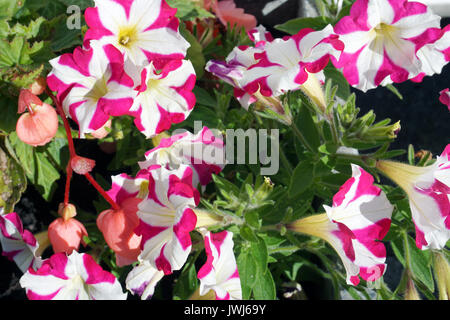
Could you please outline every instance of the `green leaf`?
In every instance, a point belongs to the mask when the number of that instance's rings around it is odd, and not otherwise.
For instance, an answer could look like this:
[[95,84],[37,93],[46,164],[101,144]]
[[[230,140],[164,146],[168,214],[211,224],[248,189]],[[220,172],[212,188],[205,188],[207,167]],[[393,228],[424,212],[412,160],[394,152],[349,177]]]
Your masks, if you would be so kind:
[[413,274],[415,279],[420,281],[422,283],[432,292],[434,292],[434,282],[431,270],[431,255],[429,250],[421,250],[417,248],[415,241],[411,236],[407,236],[410,256],[411,270]]
[[215,16],[211,13],[205,9],[195,1],[177,0],[167,0],[167,3],[172,7],[177,9],[176,17],[177,17],[184,21],[189,20],[193,21],[198,18],[198,19],[209,18],[214,18]]
[[239,233],[242,238],[248,241],[253,242],[257,242],[258,240],[258,238],[255,233],[248,225],[245,224],[240,227],[240,231]]
[[198,41],[196,37],[185,28],[183,24],[180,28],[180,32],[183,37],[191,44],[187,51],[186,59],[191,61],[195,70],[197,78],[201,78],[204,73],[204,68],[206,64],[205,58],[203,54],[203,49],[201,45]]
[[314,178],[313,174],[314,170],[314,166],[311,162],[307,161],[301,161],[294,170],[291,179],[288,191],[289,197],[292,198],[296,197],[310,187],[313,182]]
[[68,29],[66,22],[66,16],[62,15],[59,22],[56,26],[51,40],[51,49],[54,51],[59,51],[77,46],[82,44],[82,35],[81,30],[73,29]]
[[22,8],[25,1],[23,0],[0,0],[0,19],[8,19],[12,17]]
[[30,39],[36,37],[40,29],[40,27],[44,21],[46,21],[47,20],[42,17],[40,17],[35,20],[31,21],[28,26],[25,26],[19,23],[18,23],[13,27],[11,28],[10,33],[18,36],[22,36],[26,38],[26,39]]
[[[53,192],[56,187],[56,182],[60,176],[58,169],[54,166],[64,166],[61,164],[57,164],[55,157],[50,154],[53,152],[48,150],[60,150],[63,144],[60,142],[56,142],[55,139],[44,147],[36,148],[26,144],[19,140],[15,131],[9,135],[9,140],[22,167],[23,168],[28,179],[37,189],[45,200],[49,200],[51,197]],[[59,146],[54,147],[50,144],[59,144]]]
[[258,237],[257,236],[257,241],[252,243],[251,243],[250,247],[251,253],[257,265],[257,269],[259,273],[260,274],[266,273],[265,272],[267,268],[268,258],[268,254],[267,247],[265,242],[262,238]]
[[248,248],[243,248],[237,259],[237,265],[241,283],[242,291],[242,296],[243,300],[249,300],[253,287],[258,279],[257,278],[257,266],[255,261]]
[[391,84],[387,84],[386,87],[388,89],[393,93],[401,100],[403,100],[403,96],[402,95],[396,87],[395,87]]
[[273,278],[271,272],[267,269],[265,273],[263,275],[259,276],[258,275],[258,280],[255,285],[253,289],[253,295],[256,300],[275,300],[276,298],[276,292],[275,283]]
[[27,183],[26,177],[24,171],[14,158],[9,153],[4,145],[6,139],[3,136],[0,148],[0,207],[4,208],[5,213],[12,212],[16,203],[19,201],[21,196],[26,189]]
[[338,86],[338,91],[337,89],[336,95],[342,99],[347,100],[351,94],[350,90],[350,86],[348,82],[344,76],[343,76],[342,72],[337,69],[331,64],[330,64],[325,67],[324,72],[326,79],[331,79],[333,84]]
[[309,110],[303,102],[300,106],[299,111],[294,121],[297,127],[301,132],[312,149],[316,151],[320,144],[319,133]]
[[331,19],[327,17],[309,17],[305,18],[298,18],[290,20],[282,24],[276,25],[274,29],[285,32],[291,35],[298,33],[302,29],[307,28],[311,28],[315,30],[320,30],[327,26],[331,21]]
[[68,7],[72,5],[76,5],[76,6],[80,7],[81,10],[85,10],[88,7],[94,7],[95,5],[94,1],[92,0],[57,0],[60,2],[64,4]]
[[196,273],[195,263],[186,263],[180,275],[177,279],[174,286],[174,299],[187,300],[194,293],[198,286],[197,271]]

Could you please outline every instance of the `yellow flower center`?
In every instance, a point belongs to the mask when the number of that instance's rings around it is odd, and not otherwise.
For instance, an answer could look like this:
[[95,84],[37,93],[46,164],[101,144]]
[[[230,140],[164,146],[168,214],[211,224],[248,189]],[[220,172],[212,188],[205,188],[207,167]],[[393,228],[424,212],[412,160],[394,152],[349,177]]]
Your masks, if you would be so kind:
[[97,101],[104,96],[108,92],[107,83],[106,79],[103,76],[101,79],[97,80],[91,90],[87,93],[86,97],[96,102]]
[[118,41],[119,45],[124,46],[122,47],[130,48],[137,39],[138,33],[135,26],[129,26],[125,27],[122,27],[119,32],[118,37]]

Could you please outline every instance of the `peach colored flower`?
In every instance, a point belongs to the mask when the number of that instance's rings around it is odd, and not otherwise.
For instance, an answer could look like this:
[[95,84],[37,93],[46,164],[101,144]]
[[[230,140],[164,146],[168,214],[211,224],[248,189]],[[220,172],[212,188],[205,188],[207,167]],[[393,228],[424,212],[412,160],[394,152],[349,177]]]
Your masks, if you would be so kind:
[[83,224],[74,218],[70,218],[66,220],[62,218],[58,218],[49,225],[48,230],[48,236],[53,248],[54,253],[63,252],[70,255],[73,250],[78,250],[81,241],[84,246],[83,236],[87,236],[88,234]]
[[246,31],[256,27],[257,23],[255,16],[245,13],[242,8],[237,8],[235,2],[232,0],[225,0],[221,1],[213,0],[207,1],[204,2],[204,7],[213,11],[221,22],[225,27],[229,23],[231,27],[235,26],[238,28],[244,27]]

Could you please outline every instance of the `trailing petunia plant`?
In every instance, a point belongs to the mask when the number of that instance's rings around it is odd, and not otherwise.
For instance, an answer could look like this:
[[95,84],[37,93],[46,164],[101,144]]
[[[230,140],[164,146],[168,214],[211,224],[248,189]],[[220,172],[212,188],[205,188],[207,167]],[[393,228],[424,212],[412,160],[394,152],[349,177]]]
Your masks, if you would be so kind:
[[[441,26],[441,18],[423,3],[404,0],[316,0],[321,15],[279,22],[273,34],[231,0],[73,0],[33,1],[0,0],[0,84],[2,116],[0,120],[0,240],[2,255],[15,263],[22,274],[19,283],[29,299],[101,299],[254,300],[323,298],[328,299],[449,299],[450,289],[449,241],[450,237],[450,145],[442,145],[442,153],[434,157],[429,151],[390,149],[402,127],[389,119],[377,120],[373,110],[361,115],[354,90],[365,92],[384,85],[401,98],[394,84],[409,81],[419,82],[441,72],[450,59],[450,26]],[[52,210],[38,214],[51,222],[33,234],[22,221],[21,199],[34,189]],[[398,282],[383,280],[392,267],[389,261],[396,261],[403,268]],[[437,88],[435,99],[450,107],[449,88]],[[73,189],[75,180],[82,188]]]

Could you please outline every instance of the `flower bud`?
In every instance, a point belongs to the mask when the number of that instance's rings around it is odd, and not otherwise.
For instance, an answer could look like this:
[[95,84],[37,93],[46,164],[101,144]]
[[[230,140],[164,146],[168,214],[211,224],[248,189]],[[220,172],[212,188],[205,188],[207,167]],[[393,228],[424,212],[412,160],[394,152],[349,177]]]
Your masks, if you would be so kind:
[[[56,134],[58,127],[58,119],[57,114],[54,108],[44,102],[42,105],[35,105],[33,104],[28,107],[30,112],[21,115],[16,124],[16,131],[20,140],[27,144],[34,146],[42,146],[49,142]],[[19,102],[19,112],[23,106],[21,106]]]
[[194,211],[197,217],[196,229],[203,228],[207,228],[212,226],[216,226],[220,225],[223,221],[223,217],[220,216],[208,211],[199,209],[194,209]]
[[433,254],[433,267],[439,292],[439,300],[450,300],[450,266],[445,256],[442,252],[435,251]]
[[28,109],[34,104],[39,106],[43,104],[43,102],[34,94],[29,90],[27,89],[22,89],[19,94],[18,105],[18,112],[19,114],[24,112]]
[[121,203],[121,210],[115,210],[111,209],[103,211],[97,218],[97,226],[102,233],[107,244],[116,253],[116,262],[119,267],[131,264],[136,261],[140,251],[141,236],[136,235],[134,231],[139,224],[139,219],[136,213],[138,209],[137,206],[142,200],[137,198],[128,198]]
[[74,156],[71,161],[72,170],[81,175],[87,174],[87,173],[91,172],[95,165],[95,161],[91,159],[79,156]]
[[58,210],[58,214],[66,221],[76,216],[76,210],[75,206],[71,204],[65,205],[63,204],[65,203],[60,203],[59,206]]
[[36,78],[34,82],[29,86],[29,89],[33,95],[38,95],[42,94],[45,90],[46,86],[47,86],[45,78],[40,76],[41,77]]
[[404,298],[406,300],[421,300],[418,292],[411,277],[408,277],[405,293]]
[[66,221],[62,218],[58,218],[49,225],[48,232],[48,237],[52,245],[53,249],[55,253],[60,252],[64,252],[70,255],[73,250],[78,250],[81,241],[84,246],[83,236],[87,236],[88,234],[83,224],[74,218],[70,218]]
[[92,136],[97,139],[101,139],[106,137],[109,133],[109,129],[111,128],[111,120],[109,119],[102,127],[92,132],[91,133]]

